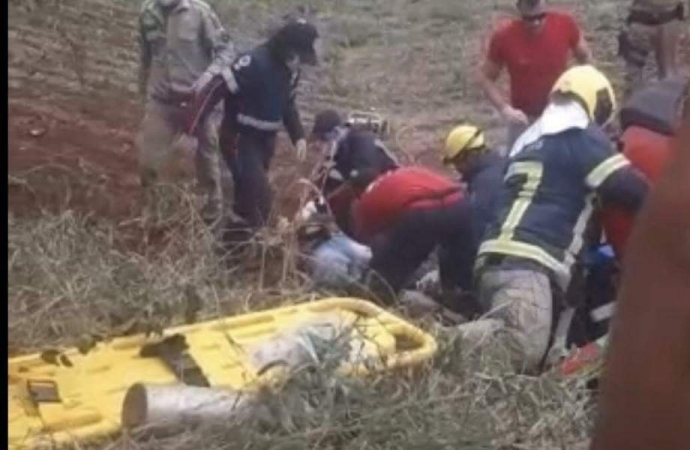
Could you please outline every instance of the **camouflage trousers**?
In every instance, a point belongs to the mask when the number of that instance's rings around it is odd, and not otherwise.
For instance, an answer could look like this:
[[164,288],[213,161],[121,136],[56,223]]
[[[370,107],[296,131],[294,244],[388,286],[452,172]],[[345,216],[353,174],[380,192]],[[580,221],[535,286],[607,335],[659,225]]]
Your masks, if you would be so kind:
[[[180,176],[175,171],[175,165],[182,163],[184,159],[180,153],[185,151],[175,145],[180,136],[184,121],[184,105],[167,103],[149,99],[147,103],[139,137],[141,183],[145,191],[155,190],[160,181],[173,182],[178,180],[172,179]],[[200,128],[196,136],[197,148],[188,150],[194,154],[197,187],[203,199],[202,217],[208,222],[215,222],[222,219],[226,193],[231,190],[231,177],[220,152],[218,138],[218,128],[220,120],[220,113],[215,111]]]
[[638,89],[645,83],[646,78],[645,73],[652,55],[656,64],[657,76],[661,79],[674,75],[677,70],[677,57],[684,23],[679,20],[673,20],[661,25],[648,25],[635,22],[628,22],[619,36],[619,54],[625,62],[625,96]]
[[481,346],[483,341],[492,336],[500,338],[510,351],[513,366],[518,372],[531,373],[538,372],[549,348],[553,321],[553,296],[549,276],[542,271],[512,268],[491,267],[482,270],[478,280],[479,284],[478,301],[486,312],[481,320],[462,325],[458,328],[464,340],[473,345]]

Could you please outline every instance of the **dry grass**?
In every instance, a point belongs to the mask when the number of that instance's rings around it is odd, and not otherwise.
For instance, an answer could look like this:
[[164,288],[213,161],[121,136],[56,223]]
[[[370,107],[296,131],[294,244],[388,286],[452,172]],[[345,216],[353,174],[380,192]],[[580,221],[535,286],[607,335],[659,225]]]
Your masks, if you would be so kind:
[[[479,351],[464,348],[452,329],[441,329],[428,322],[420,325],[436,331],[441,348],[435,360],[425,367],[361,381],[339,377],[327,367],[305,367],[295,372],[280,393],[264,393],[261,413],[245,422],[199,430],[181,430],[172,436],[126,435],[92,446],[96,448],[165,449],[480,449],[572,448],[585,442],[592,417],[591,400],[578,380],[565,381],[553,376],[533,378],[516,375],[504,363],[508,358],[498,345]],[[198,318],[212,317],[312,298],[287,260],[295,256],[286,252],[262,260],[260,250],[242,266],[228,267],[222,263],[212,238],[196,217],[188,195],[180,195],[162,206],[158,219],[139,226],[154,228],[174,223],[173,230],[148,255],[117,250],[115,230],[111,224],[77,216],[71,212],[29,220],[8,218],[9,349],[34,350],[81,344],[83,340],[135,331],[156,331],[169,324],[182,322],[192,308],[203,306]],[[271,281],[261,280],[261,272],[275,272]]]
[[[229,266],[227,257],[197,214],[192,194],[173,187],[158,203],[158,209],[145,218],[137,218],[125,223],[115,224],[92,217],[79,216],[69,209],[58,215],[45,213],[38,217],[22,218],[8,217],[9,347],[11,351],[35,349],[48,343],[52,345],[67,344],[89,335],[109,336],[136,331],[154,331],[167,324],[178,322],[203,298],[199,317],[224,315],[309,298],[299,286],[299,275],[289,271],[292,261],[287,250],[265,242],[283,239],[268,232],[266,240],[252,245],[242,263]],[[127,233],[134,233],[142,240],[135,252],[125,250],[120,242]]]
[[192,430],[167,438],[123,436],[111,446],[143,449],[166,448],[185,449],[202,448],[217,449],[502,449],[575,449],[586,444],[591,411],[585,398],[577,398],[573,386],[549,377],[538,379],[509,374],[496,362],[501,360],[501,355],[466,355],[458,341],[446,340],[437,359],[429,366],[417,371],[362,381],[339,378],[319,368],[304,369],[292,377],[279,395],[266,394],[260,416],[243,423]]
[[[28,218],[8,217],[8,307],[9,351],[14,353],[76,344],[95,335],[115,335],[136,330],[154,331],[185,319],[201,305],[197,320],[313,298],[294,266],[294,247],[277,248],[266,241],[286,239],[284,233],[274,230],[241,265],[225,265],[213,239],[194,212],[196,207],[185,192],[176,192],[163,207],[156,221],[137,219],[121,225],[68,211]],[[499,348],[469,353],[449,330],[438,331],[441,349],[432,364],[417,371],[361,381],[342,379],[323,368],[299,371],[280,394],[266,394],[267,415],[250,423],[205,430],[191,430],[162,440],[144,436],[126,436],[104,443],[97,448],[166,449],[554,449],[585,448],[593,414],[591,400],[578,379],[567,382],[548,375],[539,379],[517,376],[504,366],[505,357]],[[354,0],[345,2],[325,0],[272,0],[238,1],[214,0],[214,4],[240,50],[249,49],[285,14],[302,12],[317,20],[323,36],[323,65],[307,73],[300,100],[306,122],[320,107],[333,106],[343,109],[374,107],[389,115],[394,129],[392,144],[410,160],[436,161],[432,149],[454,123],[467,118],[487,127],[491,141],[499,144],[503,131],[471,77],[491,23],[514,3],[509,0]],[[47,79],[60,86],[59,93],[41,100],[51,105],[107,88],[134,103],[135,43],[134,17],[139,0],[89,0],[92,9],[82,7],[86,0],[10,1],[10,86],[16,90]],[[626,2],[558,0],[555,5],[577,11],[600,64],[618,81],[621,67],[615,55],[615,37]],[[79,41],[73,33],[93,18],[75,19],[88,12],[116,17],[116,23]],[[120,243],[129,232],[147,237],[140,252],[126,251]],[[56,29],[62,33],[63,42],[35,37]],[[284,166],[283,175],[292,180],[299,178],[296,168]],[[97,71],[101,55],[118,55]]]

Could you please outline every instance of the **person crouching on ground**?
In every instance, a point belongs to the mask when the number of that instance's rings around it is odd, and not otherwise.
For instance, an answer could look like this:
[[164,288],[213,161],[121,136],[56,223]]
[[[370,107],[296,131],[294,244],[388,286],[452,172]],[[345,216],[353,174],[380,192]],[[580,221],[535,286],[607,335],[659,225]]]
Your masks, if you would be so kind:
[[494,219],[498,203],[498,194],[502,191],[503,177],[507,163],[506,159],[488,146],[483,131],[479,128],[470,124],[463,124],[454,128],[447,137],[442,159],[444,165],[453,167],[461,177],[461,181],[466,184],[468,196],[474,208],[475,232],[477,236],[482,236],[487,225]]
[[[440,262],[440,279],[443,287],[458,287],[464,291],[470,291],[472,280],[472,269],[476,247],[471,204],[465,197],[461,185],[428,169],[420,167],[404,167],[375,178],[373,175],[355,180],[358,189],[363,192],[353,206],[354,231],[357,240],[371,246],[373,254],[369,269],[364,279],[365,288],[376,300],[390,305],[418,267],[425,261],[436,247],[443,249],[444,258]],[[443,305],[451,309],[454,305]]]
[[370,172],[376,176],[398,168],[399,164],[394,155],[388,150],[383,142],[372,131],[361,129],[354,129],[344,122],[338,112],[329,108],[316,114],[310,141],[320,148],[324,162],[317,176],[317,184],[321,191],[321,195],[326,201],[324,206],[328,207],[334,216],[337,224],[346,234],[351,234],[350,225],[350,210],[354,196],[354,192],[350,183],[352,177],[364,172]]
[[615,204],[634,212],[642,205],[648,189],[647,181],[611,144],[600,129],[612,119],[615,108],[614,91],[608,79],[593,66],[577,66],[564,73],[555,84],[548,107],[535,125],[516,142],[517,150],[509,162],[499,203],[498,219],[489,226],[478,251],[476,272],[479,288],[479,301],[487,313],[486,320],[460,327],[466,339],[479,341],[485,338],[486,329],[499,328],[513,350],[515,370],[531,373],[540,371],[548,359],[554,328],[567,331],[567,326],[552,327],[561,317],[560,311],[566,308],[564,297],[571,282],[573,266],[581,260],[585,245],[585,233],[597,200],[605,204]]

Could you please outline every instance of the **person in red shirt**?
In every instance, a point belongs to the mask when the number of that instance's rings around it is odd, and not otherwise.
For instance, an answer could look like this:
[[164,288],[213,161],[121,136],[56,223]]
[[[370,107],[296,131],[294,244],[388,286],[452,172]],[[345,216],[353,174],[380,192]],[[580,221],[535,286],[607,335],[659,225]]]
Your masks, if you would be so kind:
[[413,166],[401,168],[380,176],[368,185],[353,206],[354,233],[357,240],[371,246],[373,255],[365,282],[366,288],[379,300],[388,304],[437,246],[442,249],[439,269],[442,287],[447,288],[457,287],[467,292],[471,287],[473,267],[478,237],[474,236],[471,205],[459,184],[427,169]]
[[[542,112],[548,103],[549,94],[555,82],[568,67],[569,57],[571,52],[579,64],[587,64],[592,58],[591,53],[574,18],[566,13],[546,10],[545,0],[517,0],[517,9],[520,17],[509,21],[500,27],[491,37],[487,55],[479,74],[480,84],[491,102],[501,114],[508,125],[508,150],[519,136]],[[506,99],[497,84],[498,79],[504,67],[507,71],[510,79],[510,100]]]

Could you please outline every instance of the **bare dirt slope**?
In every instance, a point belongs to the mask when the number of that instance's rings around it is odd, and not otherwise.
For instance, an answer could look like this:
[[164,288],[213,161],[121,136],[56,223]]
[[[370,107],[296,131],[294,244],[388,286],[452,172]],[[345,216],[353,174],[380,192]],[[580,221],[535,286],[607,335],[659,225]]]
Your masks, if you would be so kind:
[[25,213],[44,207],[54,210],[68,207],[91,208],[100,214],[120,216],[129,214],[137,194],[136,161],[134,150],[133,131],[137,125],[139,111],[130,85],[134,68],[132,48],[133,37],[132,8],[128,3],[114,1],[90,2],[87,9],[81,1],[18,1],[9,3],[8,59],[9,93],[9,207],[14,212]]
[[[10,210],[17,214],[71,208],[121,220],[136,214],[139,196],[135,140],[142,107],[135,93],[136,53],[136,16],[140,3],[136,0],[13,0],[9,2],[9,176],[8,181]],[[331,106],[343,109],[375,107],[390,117],[394,130],[390,143],[405,159],[435,164],[434,150],[449,127],[466,118],[485,126],[496,144],[503,138],[499,122],[470,79],[493,22],[510,12],[511,1],[357,0],[346,2],[274,0],[243,2],[212,1],[241,51],[249,48],[285,14],[299,10],[317,19],[323,36],[323,65],[307,74],[300,100],[306,123],[318,107]],[[574,11],[579,16],[601,66],[617,77],[621,67],[615,53],[616,35],[626,2],[559,0],[551,3]],[[294,182],[310,168],[296,165],[287,145],[283,143],[273,176],[282,198],[292,205],[298,189]]]

